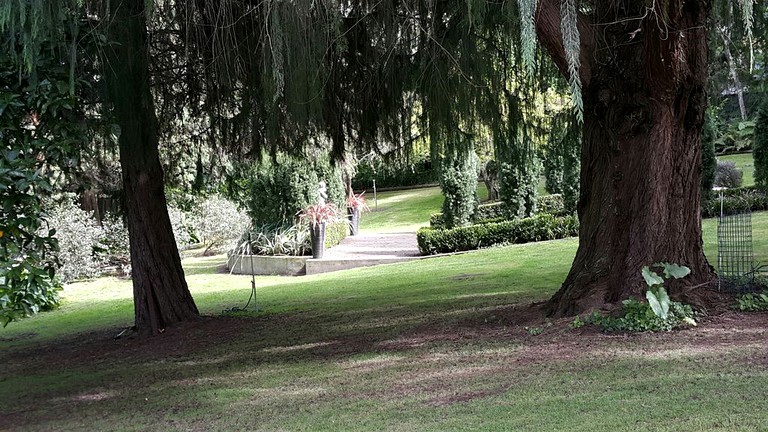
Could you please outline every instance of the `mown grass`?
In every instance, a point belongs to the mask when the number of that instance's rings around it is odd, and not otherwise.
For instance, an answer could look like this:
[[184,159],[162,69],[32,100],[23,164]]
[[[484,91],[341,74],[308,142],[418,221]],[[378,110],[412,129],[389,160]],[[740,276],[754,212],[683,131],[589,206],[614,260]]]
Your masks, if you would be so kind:
[[[16,323],[0,331],[0,358],[6,370],[0,378],[0,429],[29,430],[366,430],[764,430],[768,417],[764,388],[768,375],[764,341],[768,335],[764,324],[747,328],[731,323],[664,335],[619,336],[583,333],[543,321],[525,322],[526,304],[550,297],[566,274],[577,245],[576,238],[500,248],[414,262],[298,278],[257,277],[259,312],[205,322],[185,333],[170,333],[148,339],[111,340],[132,318],[130,282],[108,278],[67,286],[61,309]],[[190,288],[203,314],[219,316],[223,309],[244,305],[250,290],[250,278],[221,273],[222,257],[185,259]],[[760,261],[768,258],[768,212],[754,215],[755,255]],[[705,220],[705,250],[715,263],[715,221]],[[534,337],[525,330],[526,325],[541,327],[545,334]]]
[[[361,222],[361,231],[366,232],[414,232],[424,226],[429,226],[430,215],[441,211],[443,196],[439,186],[396,191],[389,191],[378,193],[378,205],[371,191],[366,193],[366,199],[371,211],[370,213],[365,213]],[[487,189],[481,181],[478,185],[478,198],[482,201],[487,199]]]

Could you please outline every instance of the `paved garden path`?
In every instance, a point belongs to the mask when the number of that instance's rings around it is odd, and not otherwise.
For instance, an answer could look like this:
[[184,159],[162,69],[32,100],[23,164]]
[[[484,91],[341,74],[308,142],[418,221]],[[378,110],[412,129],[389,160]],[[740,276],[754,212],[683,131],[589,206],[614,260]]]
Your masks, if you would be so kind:
[[388,233],[366,233],[362,232],[355,236],[348,236],[337,246],[326,250],[324,258],[336,259],[379,258],[412,257],[419,256],[419,252],[416,237],[416,233],[410,232]]
[[423,258],[419,255],[415,232],[382,233],[368,233],[362,232],[356,236],[348,236],[338,245],[325,251],[323,259],[307,261],[306,274],[312,274],[321,273],[345,269],[406,261]]

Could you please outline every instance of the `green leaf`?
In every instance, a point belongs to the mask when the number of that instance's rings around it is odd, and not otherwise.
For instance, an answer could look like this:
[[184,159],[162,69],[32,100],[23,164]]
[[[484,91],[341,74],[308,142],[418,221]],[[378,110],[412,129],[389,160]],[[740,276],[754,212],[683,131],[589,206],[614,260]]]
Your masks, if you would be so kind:
[[669,298],[666,292],[662,286],[658,291],[658,295],[650,290],[646,292],[646,298],[651,309],[655,315],[663,319],[667,319],[668,315],[669,307]]
[[687,267],[672,263],[658,263],[657,265],[663,267],[664,273],[664,277],[668,279],[671,277],[678,279],[682,278],[690,274],[691,270]]
[[645,281],[648,286],[661,285],[664,281],[658,274],[651,270],[647,265],[642,268],[642,275]]

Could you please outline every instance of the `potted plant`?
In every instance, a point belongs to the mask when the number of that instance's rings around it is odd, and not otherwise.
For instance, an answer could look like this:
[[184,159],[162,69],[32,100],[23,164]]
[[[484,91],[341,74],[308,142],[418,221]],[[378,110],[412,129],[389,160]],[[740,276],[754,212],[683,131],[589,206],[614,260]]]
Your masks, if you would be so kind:
[[369,208],[366,203],[364,196],[365,191],[357,195],[351,193],[347,200],[347,209],[350,221],[350,235],[358,235],[361,213],[365,211],[369,211]]
[[338,218],[338,211],[334,205],[329,203],[311,205],[300,212],[300,219],[308,222],[310,230],[312,253],[313,259],[319,259],[323,258],[325,246],[325,232],[326,224],[335,220]]

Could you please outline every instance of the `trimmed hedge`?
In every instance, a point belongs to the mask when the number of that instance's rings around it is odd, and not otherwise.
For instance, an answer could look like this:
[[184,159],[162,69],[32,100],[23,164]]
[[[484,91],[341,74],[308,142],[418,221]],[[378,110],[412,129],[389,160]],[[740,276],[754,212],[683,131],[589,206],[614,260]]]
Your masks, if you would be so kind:
[[[509,220],[504,213],[503,203],[499,201],[480,204],[475,212],[473,220],[474,224],[485,223],[490,221],[497,222],[501,220]],[[550,214],[556,216],[565,216],[566,213],[562,194],[551,194],[537,197],[537,206],[539,214]],[[444,228],[443,213],[437,213],[430,216],[430,228]]]
[[541,214],[534,217],[446,229],[423,228],[418,231],[417,238],[420,254],[425,255],[464,251],[505,244],[516,244],[564,238],[578,235],[578,219],[573,216],[558,217],[548,214]]
[[[723,191],[723,210],[726,214],[739,211],[744,211],[748,210],[755,211],[768,210],[768,193],[754,187],[743,187]],[[702,202],[702,217],[719,217],[721,208],[719,193],[713,193],[711,197]]]
[[343,219],[326,225],[325,240],[325,245],[326,249],[333,247],[341,243],[347,236],[349,232],[349,222],[345,219]]

